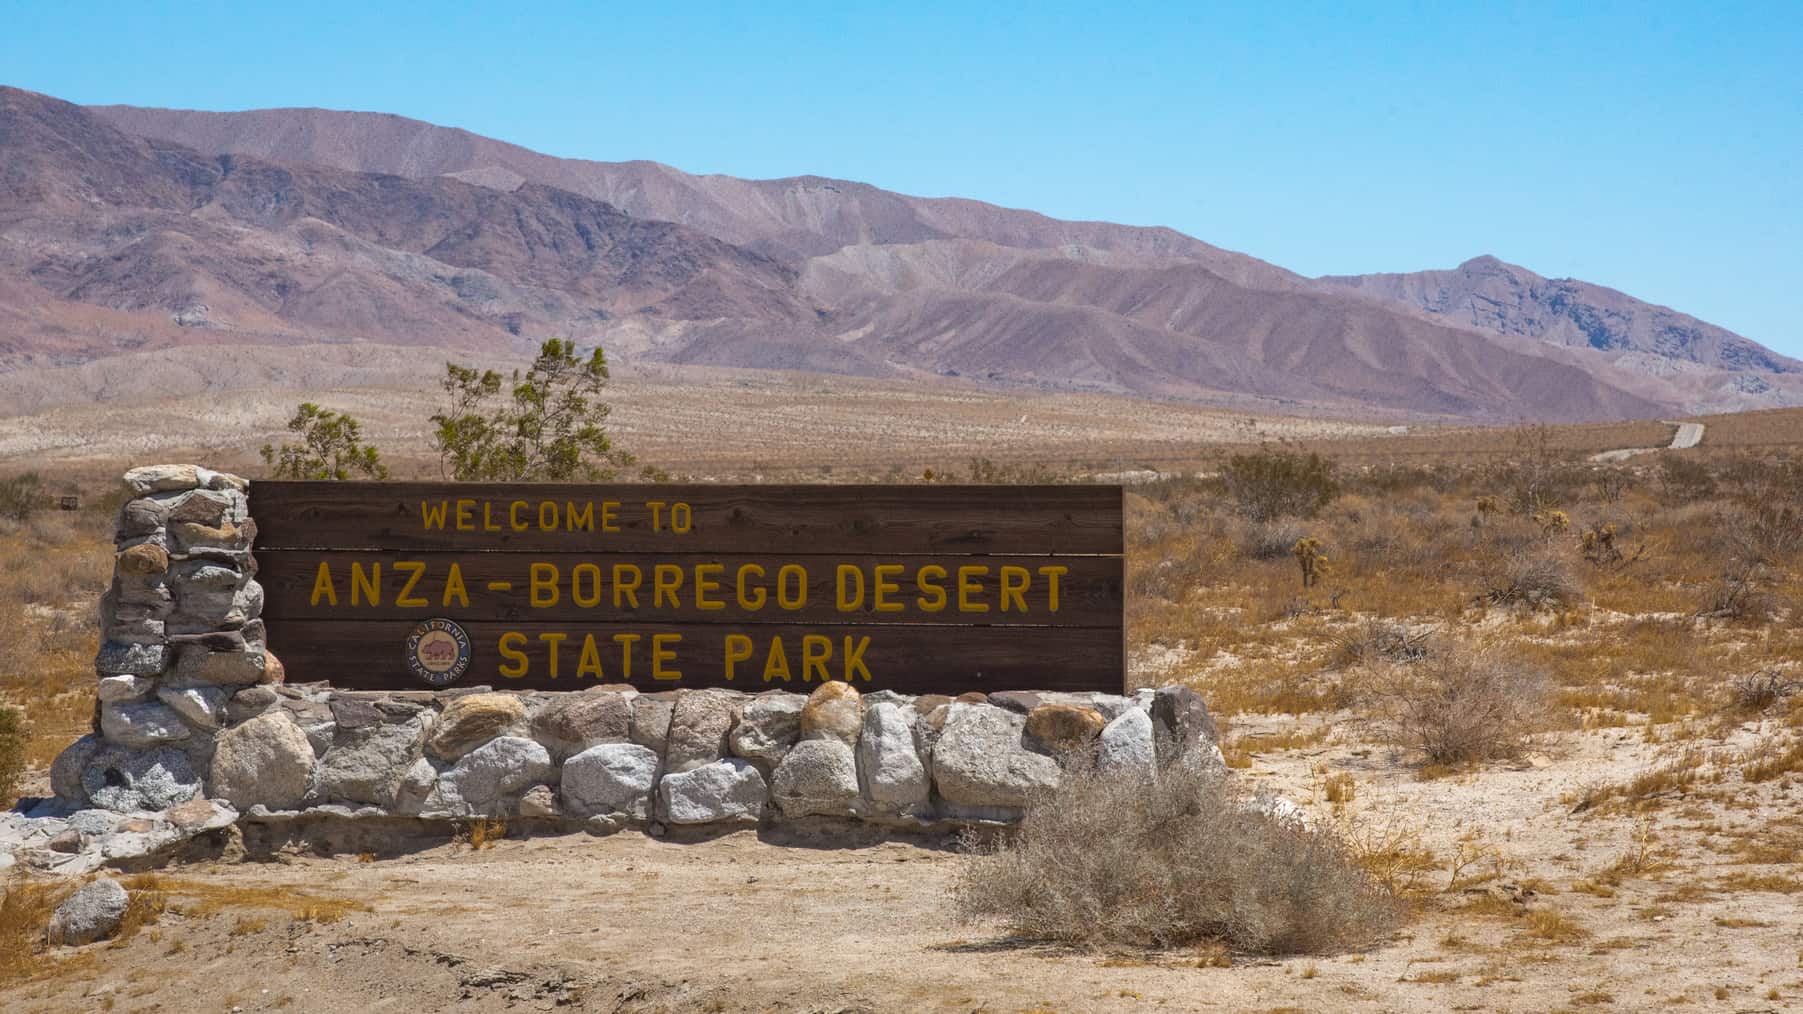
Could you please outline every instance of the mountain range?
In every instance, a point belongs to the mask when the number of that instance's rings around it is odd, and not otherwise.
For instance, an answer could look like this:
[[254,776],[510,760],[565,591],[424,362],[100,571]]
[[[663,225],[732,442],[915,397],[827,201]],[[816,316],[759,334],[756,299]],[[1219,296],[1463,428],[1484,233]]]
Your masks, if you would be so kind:
[[0,372],[31,369],[36,377],[114,356],[184,348],[363,343],[515,356],[554,336],[604,344],[616,359],[925,379],[936,377],[1193,400],[1277,411],[1403,412],[1494,421],[1618,418],[1803,404],[1803,365],[1719,327],[1594,284],[1550,278],[1483,256],[1446,271],[1310,279],[1168,229],[1066,221],[969,200],[909,197],[861,183],[808,176],[767,181],[692,175],[649,161],[608,163],[556,158],[470,133],[385,114],[289,109],[226,113],[82,105],[0,87]]

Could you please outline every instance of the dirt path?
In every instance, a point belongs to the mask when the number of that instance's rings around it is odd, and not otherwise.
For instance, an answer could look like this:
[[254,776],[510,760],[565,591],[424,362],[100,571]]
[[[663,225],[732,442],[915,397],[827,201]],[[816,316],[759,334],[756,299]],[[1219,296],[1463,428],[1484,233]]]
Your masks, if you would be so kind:
[[1600,463],[1617,462],[1642,454],[1662,450],[1680,450],[1696,447],[1704,436],[1705,424],[1694,422],[1682,422],[1677,424],[1677,428],[1670,443],[1666,447],[1643,448],[1625,448],[1601,452],[1591,456],[1589,460]]

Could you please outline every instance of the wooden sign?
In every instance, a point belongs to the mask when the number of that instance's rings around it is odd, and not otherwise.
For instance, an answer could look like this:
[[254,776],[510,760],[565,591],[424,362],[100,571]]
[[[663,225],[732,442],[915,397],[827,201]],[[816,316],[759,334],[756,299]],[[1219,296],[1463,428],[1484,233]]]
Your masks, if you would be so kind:
[[258,481],[251,491],[269,642],[294,682],[322,681],[350,689],[416,689],[483,684],[516,689],[578,690],[602,683],[630,683],[645,690],[704,687],[805,692],[824,679],[846,680],[861,690],[951,693],[1021,689],[1123,691],[1124,683],[1122,493],[1118,486],[717,486]]

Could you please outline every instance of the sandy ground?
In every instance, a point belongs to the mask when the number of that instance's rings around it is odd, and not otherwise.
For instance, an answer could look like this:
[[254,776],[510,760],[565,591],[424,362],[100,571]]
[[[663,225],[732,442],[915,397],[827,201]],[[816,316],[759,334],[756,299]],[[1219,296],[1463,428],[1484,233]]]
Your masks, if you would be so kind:
[[[1724,873],[1795,870],[1747,866],[1727,854],[1737,832],[1796,836],[1796,799],[1780,788],[1674,801],[1649,816],[1572,814],[1569,793],[1644,771],[1662,756],[1634,730],[1605,730],[1554,736],[1521,763],[1430,781],[1350,733],[1341,715],[1300,719],[1339,728],[1318,746],[1259,756],[1241,778],[1291,794],[1315,815],[1366,836],[1406,831],[1439,859],[1422,873],[1416,918],[1397,936],[1363,953],[1270,959],[1242,955],[1217,968],[1207,952],[1089,953],[1010,939],[998,924],[960,925],[947,902],[960,854],[898,842],[855,848],[780,847],[746,831],[693,845],[662,842],[635,833],[508,840],[478,851],[451,844],[375,863],[297,853],[278,863],[209,863],[167,871],[177,882],[170,912],[121,947],[99,949],[99,967],[14,988],[6,1009],[402,1011],[575,1009],[605,1011],[1312,1011],[1791,1010],[1803,1008],[1803,927],[1788,889],[1717,891],[1711,886]],[[320,925],[248,907],[200,917],[180,914],[182,880],[362,899],[373,909]],[[1603,897],[1576,886],[1639,844],[1650,856],[1645,876],[1624,878]],[[1357,778],[1358,798],[1338,811],[1318,798],[1323,776],[1341,770]],[[1574,929],[1563,939],[1536,938],[1519,912],[1554,910]],[[1243,719],[1235,733],[1289,732],[1297,719]],[[1501,902],[1493,910],[1459,910],[1475,901]]]

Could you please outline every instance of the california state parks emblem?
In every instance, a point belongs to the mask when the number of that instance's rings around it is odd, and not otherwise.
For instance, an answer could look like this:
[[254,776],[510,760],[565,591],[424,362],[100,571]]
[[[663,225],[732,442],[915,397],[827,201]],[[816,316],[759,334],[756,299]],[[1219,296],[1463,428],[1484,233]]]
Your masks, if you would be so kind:
[[472,650],[470,638],[460,625],[448,619],[436,618],[426,620],[413,629],[406,642],[406,660],[413,674],[430,687],[441,688],[454,684],[464,676],[471,662]]

